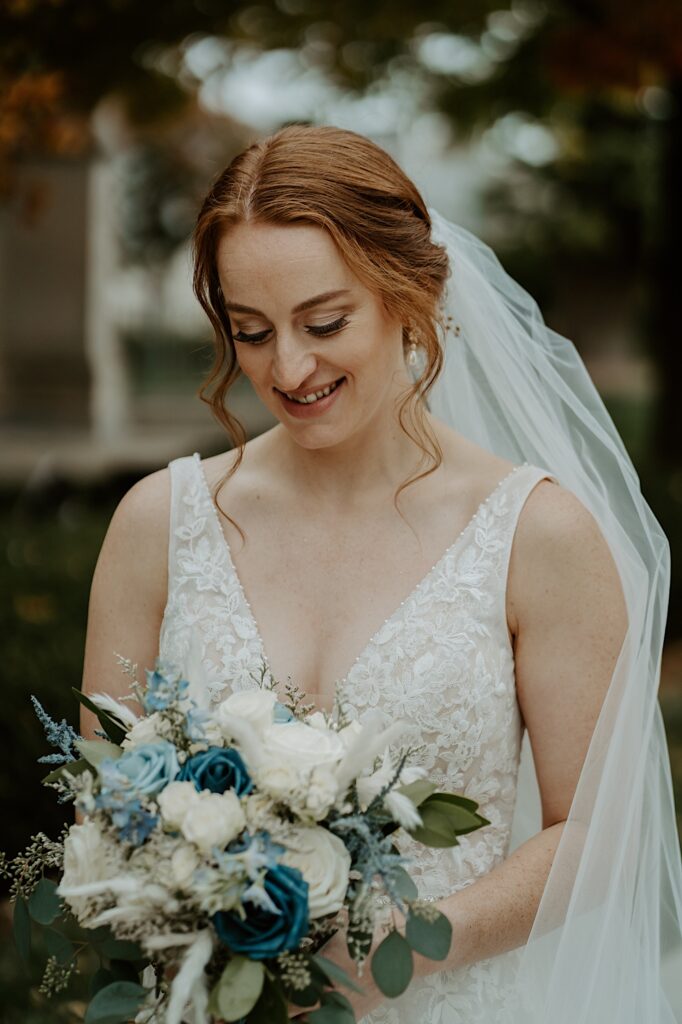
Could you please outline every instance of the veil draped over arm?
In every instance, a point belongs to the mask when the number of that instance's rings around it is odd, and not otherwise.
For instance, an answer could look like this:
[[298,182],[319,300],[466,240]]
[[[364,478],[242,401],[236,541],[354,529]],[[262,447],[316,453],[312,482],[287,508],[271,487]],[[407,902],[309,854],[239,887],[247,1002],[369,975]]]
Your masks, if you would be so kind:
[[[655,1024],[682,1021],[682,873],[667,746],[657,694],[669,592],[670,556],[668,541],[641,492],[636,471],[616,429],[573,343],[547,327],[534,300],[505,272],[490,247],[430,209],[433,240],[447,248],[451,269],[443,310],[460,329],[444,333],[445,365],[428,398],[431,412],[476,443],[505,458],[545,467],[593,513],[609,546],[620,575],[628,611],[628,629],[590,745],[529,939],[514,959],[513,997],[501,1018],[508,1024]],[[528,737],[524,737],[512,845],[518,845],[541,828],[538,789]]]

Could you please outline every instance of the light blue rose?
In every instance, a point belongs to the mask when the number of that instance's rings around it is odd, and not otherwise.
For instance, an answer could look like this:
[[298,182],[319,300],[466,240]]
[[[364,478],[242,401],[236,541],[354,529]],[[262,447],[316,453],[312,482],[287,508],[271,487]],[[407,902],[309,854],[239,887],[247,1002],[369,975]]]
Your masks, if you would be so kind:
[[126,752],[118,760],[106,759],[100,764],[99,770],[103,791],[133,791],[137,794],[145,796],[153,796],[168,785],[178,774],[179,766],[175,746],[166,740],[153,743],[143,744]]

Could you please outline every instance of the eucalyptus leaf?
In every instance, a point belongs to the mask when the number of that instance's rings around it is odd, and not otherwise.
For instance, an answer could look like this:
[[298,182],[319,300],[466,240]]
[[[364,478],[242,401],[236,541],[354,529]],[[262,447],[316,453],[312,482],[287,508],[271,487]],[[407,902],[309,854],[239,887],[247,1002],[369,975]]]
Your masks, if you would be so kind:
[[249,1013],[258,1001],[263,989],[265,977],[263,963],[238,955],[229,961],[211,994],[211,1011],[227,1022],[238,1021]]
[[406,923],[405,938],[412,949],[416,952],[433,960],[444,960],[449,952],[452,938],[452,924],[444,914],[440,913],[434,921],[429,921],[424,917],[410,910]]
[[28,908],[31,918],[38,923],[44,925],[49,925],[61,914],[62,910],[60,899],[56,892],[57,888],[56,883],[46,878],[42,878],[32,892],[28,902]]
[[126,735],[125,729],[107,712],[101,708],[78,688],[72,686],[72,691],[82,705],[95,714],[109,739],[116,744],[120,744]]
[[146,989],[141,985],[125,981],[116,981],[99,990],[91,1001],[87,1008],[83,1024],[123,1024],[136,1014],[147,993]]
[[406,870],[402,867],[398,865],[392,870],[391,877],[392,881],[397,892],[403,899],[409,900],[418,898],[418,890],[414,881]]
[[294,989],[282,983],[284,991],[288,1000],[297,1006],[304,1007],[314,1006],[319,1000],[322,992],[329,983],[328,976],[315,961],[310,955],[305,962],[311,976],[311,983],[304,989]]
[[319,966],[331,983],[340,984],[359,994],[365,994],[364,990],[355,983],[344,969],[334,962],[321,954],[316,954],[313,959]]
[[23,897],[17,897],[15,901],[13,916],[13,931],[15,943],[18,951],[22,959],[25,963],[29,960],[31,949],[31,929],[30,918],[26,901]]
[[81,757],[80,759],[68,762],[59,766],[52,771],[41,780],[44,785],[50,783],[58,781],[67,770],[70,775],[76,776],[81,774],[90,767],[88,761]]
[[66,963],[73,957],[75,950],[73,943],[64,935],[61,932],[54,929],[46,929],[44,937],[46,949],[49,955],[55,957],[60,964]]
[[418,806],[436,790],[436,784],[426,779],[418,779],[413,782],[397,787],[397,792],[406,796],[417,806]]
[[329,991],[322,994],[320,1008],[306,1015],[311,1024],[355,1024],[355,1015],[351,1005],[347,998],[337,991]]
[[81,755],[92,766],[97,767],[104,759],[109,758],[117,759],[121,756],[123,752],[120,747],[115,744],[105,740],[77,740],[74,745]]
[[413,972],[413,958],[411,948],[403,936],[393,929],[382,941],[375,952],[371,960],[371,971],[375,982],[380,990],[388,997],[395,998],[404,992],[409,985]]

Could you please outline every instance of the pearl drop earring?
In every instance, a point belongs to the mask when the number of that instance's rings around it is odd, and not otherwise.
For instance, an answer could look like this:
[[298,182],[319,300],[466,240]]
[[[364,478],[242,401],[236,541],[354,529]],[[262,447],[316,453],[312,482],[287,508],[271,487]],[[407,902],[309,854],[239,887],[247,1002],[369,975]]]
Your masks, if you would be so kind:
[[409,330],[406,335],[410,340],[409,349],[406,362],[408,366],[412,368],[416,367],[418,363],[417,344],[415,340],[415,334],[413,330]]

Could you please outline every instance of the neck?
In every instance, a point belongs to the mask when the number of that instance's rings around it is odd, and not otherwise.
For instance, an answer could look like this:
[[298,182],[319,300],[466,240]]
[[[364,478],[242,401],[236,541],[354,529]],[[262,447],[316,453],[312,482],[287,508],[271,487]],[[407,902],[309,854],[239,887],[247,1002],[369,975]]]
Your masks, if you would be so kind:
[[422,456],[420,448],[407,436],[398,423],[397,414],[389,418],[384,415],[380,421],[345,439],[341,444],[315,449],[307,449],[295,443],[284,427],[278,426],[271,432],[273,441],[278,447],[278,463],[286,477],[289,485],[319,506],[331,506],[336,510],[372,503],[394,493],[400,484],[418,470]]

